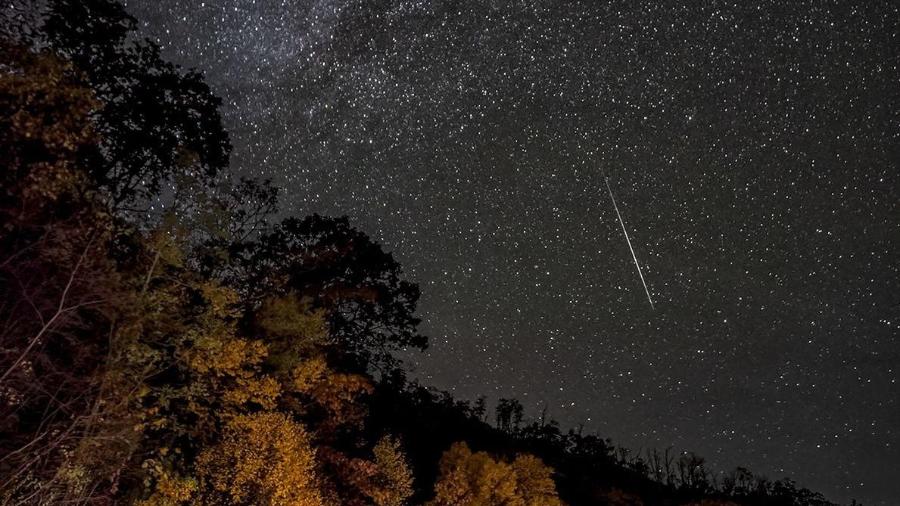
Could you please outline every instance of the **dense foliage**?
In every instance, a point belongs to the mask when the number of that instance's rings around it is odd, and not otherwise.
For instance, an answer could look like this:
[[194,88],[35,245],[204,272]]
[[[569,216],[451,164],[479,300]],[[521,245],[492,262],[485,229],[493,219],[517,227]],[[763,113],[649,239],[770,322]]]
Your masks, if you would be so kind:
[[561,431],[552,420],[525,421],[521,403],[501,398],[491,426],[484,398],[471,405],[407,381],[393,352],[426,347],[415,311],[419,288],[403,279],[399,263],[344,218],[288,218],[269,227],[277,196],[267,182],[222,178],[230,145],[217,111],[219,101],[198,76],[163,61],[155,44],[133,39],[134,20],[113,0],[53,0],[44,13],[7,17],[0,48],[0,355],[0,504],[185,504],[358,505],[399,506],[403,504],[545,506],[566,504],[826,505],[823,498],[786,480],[771,482],[742,469],[721,477],[712,475],[697,455],[653,452],[635,456],[594,435]]

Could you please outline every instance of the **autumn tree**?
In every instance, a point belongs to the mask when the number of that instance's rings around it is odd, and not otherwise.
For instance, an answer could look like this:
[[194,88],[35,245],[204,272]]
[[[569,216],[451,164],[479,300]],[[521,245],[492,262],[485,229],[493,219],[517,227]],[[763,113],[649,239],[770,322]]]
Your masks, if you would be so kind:
[[236,416],[227,423],[221,442],[204,450],[198,458],[197,471],[202,492],[201,502],[205,504],[267,504],[273,506],[319,506],[324,504],[319,488],[314,450],[310,445],[310,436],[302,426],[285,415],[277,413],[261,413]]
[[108,500],[121,489],[143,433],[135,428],[147,414],[135,403],[143,394],[145,375],[158,375],[152,349],[136,347],[136,332],[148,322],[139,314],[159,296],[148,283],[162,263],[163,243],[121,220],[135,202],[153,200],[164,183],[178,173],[195,173],[210,180],[226,161],[227,143],[216,109],[218,103],[199,78],[162,61],[154,45],[132,41],[128,34],[135,23],[116,2],[94,1],[55,1],[26,5],[38,14],[16,18],[33,24],[6,31],[0,47],[0,111],[0,224],[0,316],[6,325],[0,330],[0,440],[0,492],[6,500],[42,503]]
[[510,463],[499,460],[484,452],[472,452],[466,443],[454,443],[443,455],[440,462],[440,475],[435,487],[435,497],[429,504],[436,506],[484,506],[495,505],[518,506],[549,506],[562,504],[557,495],[555,484],[552,478],[553,470],[545,465],[536,457],[529,455],[519,455]]
[[407,463],[399,440],[388,436],[383,436],[373,448],[374,462],[378,470],[378,477],[370,494],[374,503],[378,506],[403,506],[414,493],[412,473]]
[[290,405],[316,424],[322,437],[328,436],[345,427],[358,428],[363,421],[365,410],[359,398],[372,392],[372,380],[364,374],[341,370],[333,365],[331,358],[337,351],[327,320],[327,311],[322,308],[314,308],[310,299],[292,292],[282,296],[274,296],[264,301],[255,317],[257,329],[265,339],[272,354],[271,363],[290,395]]
[[352,227],[346,218],[331,218],[315,215],[302,219],[288,218],[255,241],[235,245],[232,249],[233,261],[220,274],[243,289],[250,300],[260,300],[270,294],[294,293],[310,301],[312,307],[326,309],[331,338],[342,352],[342,362],[348,367],[362,371],[371,366],[387,371],[394,363],[391,352],[401,349],[426,347],[426,338],[416,331],[419,320],[414,314],[419,294],[418,286],[404,280],[400,265],[365,234]]
[[[317,488],[323,498],[346,504],[401,504],[411,493],[411,475],[397,441],[388,438],[373,446],[358,437],[366,416],[364,398],[372,389],[372,380],[367,375],[344,370],[330,361],[336,345],[331,336],[324,308],[313,308],[308,299],[293,293],[267,298],[255,310],[242,303],[238,291],[195,276],[183,267],[163,261],[159,276],[151,278],[148,293],[154,300],[143,308],[144,320],[137,335],[133,357],[144,357],[158,373],[148,378],[141,402],[145,462],[160,468],[147,491],[150,498],[164,496],[174,485],[192,477],[197,470],[214,462],[209,455],[218,455],[228,447],[233,454],[237,436],[229,436],[233,442],[223,446],[221,427],[230,427],[243,417],[278,416],[307,428],[305,433],[316,448],[315,464]],[[262,490],[272,486],[254,474],[247,478],[246,487]],[[220,503],[243,504],[243,497],[218,495]],[[210,478],[197,477],[201,492],[209,489]],[[359,455],[370,447],[371,458]]]
[[106,253],[112,228],[110,216],[94,202],[78,155],[97,141],[88,116],[100,105],[91,90],[82,86],[70,65],[51,53],[34,51],[3,42],[0,46],[0,112],[0,158],[4,163],[0,175],[0,322],[0,461],[0,493],[10,500],[48,501],[84,495],[95,485],[71,457],[89,434],[95,433],[104,362],[98,359],[109,352],[109,334],[120,291],[114,264]]

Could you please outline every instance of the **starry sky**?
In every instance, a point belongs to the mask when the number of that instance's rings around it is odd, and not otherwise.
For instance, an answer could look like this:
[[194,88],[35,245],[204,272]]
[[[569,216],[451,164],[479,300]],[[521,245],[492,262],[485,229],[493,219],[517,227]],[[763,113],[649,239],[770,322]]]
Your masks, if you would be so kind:
[[[464,398],[518,397],[533,416],[544,406],[565,428],[580,424],[633,449],[670,446],[703,454],[715,470],[743,465],[774,478],[787,475],[835,500],[888,506],[900,499],[900,255],[900,4],[891,1],[621,2],[559,2],[536,0],[127,0],[145,36],[161,44],[168,59],[201,71],[224,102],[223,113],[235,146],[232,162],[235,172],[273,179],[283,190],[283,206],[289,214],[345,214],[393,253],[423,290],[420,312],[432,344],[426,353],[407,357],[415,377]],[[603,181],[608,178],[656,309],[651,309]]]

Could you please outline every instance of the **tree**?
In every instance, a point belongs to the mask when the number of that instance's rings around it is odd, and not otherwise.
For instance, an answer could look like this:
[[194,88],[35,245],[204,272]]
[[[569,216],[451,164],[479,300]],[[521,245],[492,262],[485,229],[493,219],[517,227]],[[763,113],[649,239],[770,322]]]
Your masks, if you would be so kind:
[[472,452],[465,443],[454,443],[443,455],[440,462],[440,475],[435,487],[435,499],[428,504],[435,506],[544,506],[561,505],[552,478],[553,471],[532,455],[520,455],[511,464],[495,459],[485,452]]
[[684,452],[677,461],[678,478],[681,487],[693,490],[705,491],[710,488],[709,475],[705,468],[705,459],[691,452]]
[[283,414],[275,413],[260,413],[252,415],[238,415],[228,423],[221,442],[203,451],[198,458],[197,469],[201,490],[200,503],[205,504],[268,504],[274,506],[318,506],[324,504],[319,488],[319,479],[316,472],[315,451],[310,445],[310,437],[304,428]]
[[547,466],[538,458],[529,454],[521,454],[516,456],[511,465],[517,481],[517,488],[526,506],[549,506],[562,504],[557,497],[556,485],[553,479],[553,469]]
[[179,173],[195,174],[203,184],[209,184],[228,163],[230,144],[218,111],[221,101],[213,94],[198,73],[183,71],[162,59],[158,46],[148,40],[138,41],[132,36],[137,23],[115,0],[51,0],[42,16],[45,22],[41,29],[33,32],[32,43],[47,46],[72,64],[103,106],[92,111],[91,120],[100,142],[92,149],[85,150],[79,154],[94,185],[103,190],[110,205],[118,211],[145,211],[149,202],[159,197],[159,191]]
[[383,436],[373,448],[374,462],[378,469],[378,477],[376,481],[376,485],[370,493],[373,501],[377,506],[403,506],[413,493],[413,477],[404,455],[399,441],[389,436]]
[[487,414],[486,399],[484,396],[479,396],[476,400],[471,410],[471,415],[475,418],[480,421],[484,421]]
[[419,294],[417,286],[403,280],[400,265],[365,234],[351,227],[347,218],[330,218],[314,215],[304,219],[288,218],[255,241],[234,246],[232,252],[236,268],[220,274],[236,286],[245,287],[249,301],[258,301],[266,295],[293,292],[309,300],[313,308],[321,308],[327,312],[331,338],[342,350],[345,364],[359,370],[365,370],[367,365],[389,369],[394,363],[389,352],[410,347],[424,349],[427,339],[416,331],[419,320],[414,314]]
[[[164,476],[190,477],[194,472],[193,455],[210,455],[210,448],[232,448],[220,445],[221,427],[229,427],[236,418],[268,414],[281,416],[307,427],[310,443],[316,443],[316,468],[321,496],[345,504],[363,504],[365,498],[394,502],[409,495],[404,484],[399,446],[389,441],[376,446],[374,461],[354,456],[355,451],[365,447],[365,441],[357,442],[365,418],[367,405],[361,399],[371,391],[371,379],[366,375],[344,371],[330,362],[331,350],[334,346],[323,309],[312,309],[308,300],[293,293],[270,297],[253,310],[243,303],[238,292],[203,278],[197,279],[184,266],[162,269],[169,274],[149,283],[154,302],[142,310],[146,320],[142,325],[134,357],[147,357],[157,372],[148,379],[142,403],[146,415],[141,427],[148,462],[166,462]],[[241,498],[220,496],[220,500],[241,503]],[[160,493],[156,484],[151,498]]]
[[6,70],[0,76],[0,155],[5,167],[0,176],[0,209],[4,241],[27,240],[33,236],[20,227],[39,228],[84,210],[88,203],[80,197],[87,189],[82,167],[78,163],[78,154],[96,144],[97,138],[89,120],[89,114],[100,105],[91,90],[80,84],[67,63],[50,53],[35,53],[24,47],[1,43],[0,48],[0,63]]
[[523,407],[519,401],[515,399],[510,399],[500,398],[495,409],[496,415],[496,423],[498,428],[507,432],[511,432],[519,429],[523,416]]

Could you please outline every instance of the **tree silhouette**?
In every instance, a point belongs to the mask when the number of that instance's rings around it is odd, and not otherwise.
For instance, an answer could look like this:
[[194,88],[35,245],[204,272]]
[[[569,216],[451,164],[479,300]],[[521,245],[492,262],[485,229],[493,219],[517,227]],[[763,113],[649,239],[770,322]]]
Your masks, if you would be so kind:
[[246,289],[248,300],[258,300],[266,294],[292,292],[311,301],[313,307],[326,309],[333,339],[341,344],[348,362],[363,370],[367,364],[385,369],[393,365],[390,351],[406,348],[425,349],[427,339],[416,331],[419,320],[414,314],[419,293],[417,286],[402,279],[401,267],[390,254],[385,252],[365,234],[352,227],[347,218],[331,218],[314,215],[303,219],[289,218],[274,227],[272,231],[261,235],[258,240],[234,245],[232,249],[233,262],[222,275],[236,285]]
[[44,15],[46,21],[41,30],[34,34],[32,43],[46,45],[73,64],[102,105],[92,112],[92,121],[100,141],[96,146],[81,153],[83,163],[96,186],[104,191],[112,207],[121,210],[145,211],[153,198],[180,173],[190,174],[208,183],[227,165],[230,145],[218,111],[222,101],[213,94],[198,73],[184,71],[162,59],[157,45],[148,40],[136,41],[133,36],[136,22],[119,3],[111,0],[51,0]]
[[512,432],[518,430],[523,417],[523,407],[519,401],[515,399],[510,399],[500,398],[495,409],[496,415],[496,426],[500,429],[506,432]]

